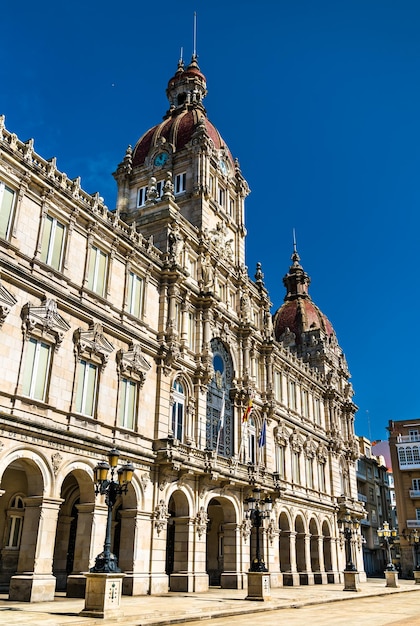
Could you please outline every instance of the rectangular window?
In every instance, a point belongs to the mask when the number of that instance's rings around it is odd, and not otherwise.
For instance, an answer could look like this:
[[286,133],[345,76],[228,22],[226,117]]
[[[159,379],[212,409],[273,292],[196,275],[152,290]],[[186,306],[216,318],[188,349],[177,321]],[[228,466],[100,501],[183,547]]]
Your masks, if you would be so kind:
[[8,187],[2,182],[0,180],[0,237],[5,238],[9,237],[10,228],[12,220],[12,212],[14,200],[15,195],[13,190]]
[[318,466],[318,480],[319,484],[318,486],[320,491],[325,492],[326,490],[325,468],[325,463],[319,463]]
[[186,191],[186,172],[179,174],[175,175],[174,190],[175,195],[182,193]]
[[23,381],[23,394],[31,398],[44,401],[46,396],[50,358],[50,354],[51,350],[49,345],[35,339],[31,338],[27,344],[26,356]]
[[307,487],[311,489],[313,489],[314,485],[313,468],[313,459],[307,457],[306,460],[306,477]]
[[420,522],[420,508],[416,508],[416,521]]
[[134,273],[130,272],[128,276],[128,285],[127,308],[129,313],[137,317],[141,317],[142,313],[143,301],[143,289],[144,283],[143,279]]
[[221,187],[220,186],[218,192],[219,190],[218,202],[220,206],[225,207],[225,202],[226,194],[225,189],[224,189]]
[[97,366],[84,360],[81,360],[78,365],[77,395],[76,396],[76,412],[89,416],[94,416],[96,398],[97,384],[97,377],[98,371]]
[[22,530],[23,524],[23,516],[16,516],[12,515],[10,518],[10,523],[8,536],[9,538],[7,544],[7,548],[18,548],[20,544]]
[[418,430],[416,429],[410,429],[409,431],[409,435],[410,441],[418,441],[419,439],[418,434]]
[[231,198],[230,197],[229,204],[229,213],[232,218],[234,215],[234,200]]
[[309,395],[307,390],[302,390],[302,415],[307,418],[309,417]]
[[189,311],[188,316],[188,346],[190,350],[194,350],[195,346],[195,320],[194,313]]
[[56,220],[57,219],[47,215],[44,223],[44,227],[41,248],[41,261],[49,265],[57,270],[61,269],[63,251],[65,236],[65,226]]
[[301,484],[300,458],[300,456],[299,452],[293,452],[292,455],[292,461],[293,481],[297,484]]
[[137,189],[137,207],[141,207],[145,205],[147,194],[147,186],[144,186]]
[[280,372],[275,370],[274,375],[274,389],[275,399],[280,402],[282,399],[282,376]]
[[316,398],[314,400],[314,416],[315,420],[314,420],[316,424],[321,425],[321,409],[320,400]]
[[215,186],[215,180],[213,176],[210,176],[209,179],[209,193],[211,197],[213,197]]
[[289,407],[292,409],[296,410],[296,383],[293,381],[291,381],[289,387],[289,395],[290,393],[289,402]]
[[412,479],[412,489],[415,491],[420,491],[420,478],[415,478],[417,479]]
[[280,477],[285,478],[285,450],[284,446],[277,445],[276,448],[276,470]]
[[164,181],[158,181],[156,184],[157,194],[158,192],[158,198],[161,198],[163,191]]
[[133,430],[135,426],[135,421],[137,401],[137,384],[134,382],[127,379],[123,378],[120,384],[119,413],[119,423],[121,427]]
[[105,293],[106,277],[108,257],[103,251],[96,247],[92,246],[89,265],[88,278],[88,288],[102,297]]

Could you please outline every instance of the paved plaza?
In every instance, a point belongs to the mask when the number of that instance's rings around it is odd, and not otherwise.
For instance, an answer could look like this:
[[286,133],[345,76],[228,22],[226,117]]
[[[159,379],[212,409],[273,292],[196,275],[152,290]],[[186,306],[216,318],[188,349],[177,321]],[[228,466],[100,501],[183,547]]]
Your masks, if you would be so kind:
[[307,624],[309,619],[312,626],[351,624],[377,626],[420,626],[420,586],[416,586],[413,581],[402,580],[398,589],[385,588],[385,579],[369,579],[367,583],[362,583],[360,592],[345,592],[342,585],[285,587],[272,590],[271,600],[263,602],[247,601],[245,590],[224,590],[212,587],[206,594],[170,593],[160,596],[123,597],[120,616],[116,619],[96,619],[80,617],[79,612],[84,608],[84,599],[69,599],[57,594],[54,602],[33,604],[9,601],[5,595],[0,596],[0,624],[10,626],[93,626],[97,624],[120,624],[124,626],[148,626],[189,622],[191,626],[196,622],[211,619],[211,626],[221,626],[229,624],[254,625],[257,612],[259,626],[274,624],[281,620],[290,626]]

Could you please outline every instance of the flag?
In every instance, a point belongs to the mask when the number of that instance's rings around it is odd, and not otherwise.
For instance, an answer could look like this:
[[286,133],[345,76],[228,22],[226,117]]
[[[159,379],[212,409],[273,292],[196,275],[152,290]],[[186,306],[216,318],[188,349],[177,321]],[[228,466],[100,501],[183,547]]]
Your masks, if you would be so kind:
[[250,415],[252,411],[253,407],[253,401],[251,398],[248,403],[248,404],[247,408],[246,408],[242,418],[242,422],[245,423],[247,422]]
[[259,448],[261,448],[266,445],[266,419],[264,418],[262,427],[259,435],[258,444]]

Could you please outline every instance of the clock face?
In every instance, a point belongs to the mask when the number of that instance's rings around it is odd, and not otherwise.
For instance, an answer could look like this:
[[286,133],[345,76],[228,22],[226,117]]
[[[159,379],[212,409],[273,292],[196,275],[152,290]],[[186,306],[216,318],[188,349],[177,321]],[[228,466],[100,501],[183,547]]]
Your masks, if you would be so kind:
[[223,159],[220,159],[219,161],[219,165],[220,169],[224,175],[227,175],[228,173],[228,167],[226,163]]
[[154,160],[154,165],[159,167],[163,166],[166,162],[168,158],[168,154],[166,152],[162,152],[157,155]]

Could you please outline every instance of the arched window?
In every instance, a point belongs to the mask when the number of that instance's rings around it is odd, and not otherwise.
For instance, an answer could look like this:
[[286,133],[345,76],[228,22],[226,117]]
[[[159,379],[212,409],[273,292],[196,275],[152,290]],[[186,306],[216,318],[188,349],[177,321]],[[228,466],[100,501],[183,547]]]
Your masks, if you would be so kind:
[[173,437],[181,442],[183,439],[184,424],[185,404],[185,399],[184,388],[180,380],[176,379],[174,382],[172,391],[173,395],[171,430]]
[[206,434],[206,448],[213,450],[217,449],[218,454],[230,458],[233,454],[233,447],[232,406],[230,400],[229,393],[233,376],[233,372],[232,361],[230,355],[222,343],[218,338],[211,341],[211,347],[213,354],[213,367],[214,375],[208,386],[207,395]]
[[24,503],[22,498],[19,494],[12,497],[7,513],[8,521],[8,527],[7,538],[5,546],[7,548],[15,549],[19,548],[21,539],[24,516]]

